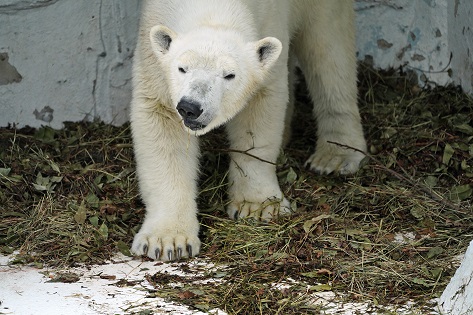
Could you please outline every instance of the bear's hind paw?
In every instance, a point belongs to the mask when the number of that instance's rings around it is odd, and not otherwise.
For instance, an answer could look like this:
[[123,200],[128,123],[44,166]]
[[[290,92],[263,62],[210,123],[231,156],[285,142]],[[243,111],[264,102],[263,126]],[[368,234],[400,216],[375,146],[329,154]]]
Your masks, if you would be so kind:
[[305,166],[316,172],[322,174],[326,174],[337,173],[343,175],[354,174],[359,168],[361,160],[366,156],[363,153],[349,149],[339,148],[332,148],[324,147],[319,149],[306,161]]

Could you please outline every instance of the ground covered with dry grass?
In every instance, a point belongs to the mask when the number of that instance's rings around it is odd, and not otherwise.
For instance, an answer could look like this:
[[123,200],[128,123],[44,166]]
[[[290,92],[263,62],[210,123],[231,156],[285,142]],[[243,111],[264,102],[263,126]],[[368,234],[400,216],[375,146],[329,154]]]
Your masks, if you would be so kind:
[[[320,308],[308,302],[311,293],[332,290],[348,301],[370,301],[375,305],[401,305],[412,299],[429,309],[429,301],[440,294],[457,267],[457,256],[463,253],[473,237],[473,211],[471,199],[473,188],[473,99],[454,87],[420,88],[400,71],[380,72],[360,65],[360,106],[369,152],[360,171],[348,177],[320,176],[304,168],[304,163],[315,147],[315,126],[308,114],[310,106],[303,83],[298,89],[298,109],[293,130],[293,142],[282,152],[278,167],[278,177],[287,197],[297,204],[297,214],[268,224],[228,220],[225,215],[227,148],[223,133],[217,131],[202,140],[202,170],[199,200],[203,247],[202,256],[225,267],[221,273],[207,275],[223,281],[207,284],[189,282],[178,288],[167,284],[177,281],[161,275],[150,275],[148,281],[160,288],[151,294],[179,300],[201,310],[218,307],[232,314],[318,314]],[[115,127],[98,122],[90,123],[66,123],[63,130],[25,128],[18,130],[11,128],[0,129],[0,249],[5,255],[19,249],[15,262],[57,266],[102,263],[117,251],[129,255],[129,245],[144,215],[144,208],[138,196],[129,126]],[[295,280],[291,289],[275,289],[275,284]]]

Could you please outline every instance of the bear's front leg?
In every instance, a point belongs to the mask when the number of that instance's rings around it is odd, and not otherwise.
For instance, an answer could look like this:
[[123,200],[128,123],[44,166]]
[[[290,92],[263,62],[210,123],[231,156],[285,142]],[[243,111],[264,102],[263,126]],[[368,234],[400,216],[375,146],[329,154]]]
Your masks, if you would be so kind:
[[290,204],[284,197],[277,180],[275,163],[280,152],[284,127],[284,118],[287,99],[287,84],[282,83],[280,88],[266,89],[256,96],[251,103],[226,126],[232,149],[229,176],[230,187],[229,194],[231,202],[226,210],[232,219],[251,217],[259,220],[268,221],[276,217],[290,212]]
[[166,261],[195,256],[199,253],[201,243],[198,237],[199,225],[197,218],[197,207],[195,199],[197,194],[197,187],[196,183],[198,168],[198,159],[199,151],[197,138],[186,133],[179,123],[157,112],[155,106],[139,104],[135,102],[132,111],[132,128],[139,183],[141,195],[146,207],[146,215],[140,231],[135,235],[131,250],[135,255],[146,255],[151,258]]

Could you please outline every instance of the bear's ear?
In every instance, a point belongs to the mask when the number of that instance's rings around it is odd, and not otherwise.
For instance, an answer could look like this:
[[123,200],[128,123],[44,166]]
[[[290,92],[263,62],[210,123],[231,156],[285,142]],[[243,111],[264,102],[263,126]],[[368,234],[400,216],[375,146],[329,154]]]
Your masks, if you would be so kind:
[[255,43],[256,50],[258,59],[264,69],[269,69],[276,61],[279,57],[282,50],[282,43],[277,39],[273,37],[267,37],[260,40]]
[[150,38],[151,44],[153,51],[157,54],[166,54],[169,50],[171,43],[176,37],[176,33],[170,29],[162,25],[158,25],[151,28],[150,33]]

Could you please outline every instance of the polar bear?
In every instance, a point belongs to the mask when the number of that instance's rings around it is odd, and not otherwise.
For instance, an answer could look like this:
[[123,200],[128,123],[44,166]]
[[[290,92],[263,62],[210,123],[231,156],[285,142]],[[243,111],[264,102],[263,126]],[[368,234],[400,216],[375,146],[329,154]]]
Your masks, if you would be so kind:
[[131,123],[141,196],[146,206],[146,216],[139,232],[135,235],[132,247],[133,253],[164,261],[196,256],[200,251],[199,228],[196,204],[199,150],[198,137],[225,123],[232,151],[229,174],[228,213],[231,218],[251,217],[267,221],[290,211],[290,205],[280,189],[275,170],[275,162],[281,149],[293,109],[294,68],[296,64],[302,69],[314,104],[314,113],[317,123],[317,143],[315,152],[307,161],[307,166],[320,173],[351,173],[356,171],[362,158],[365,144],[357,103],[354,13],[352,0],[273,0],[269,1],[241,0],[144,0],[140,30],[134,61],[133,78],[134,87],[131,108]]

